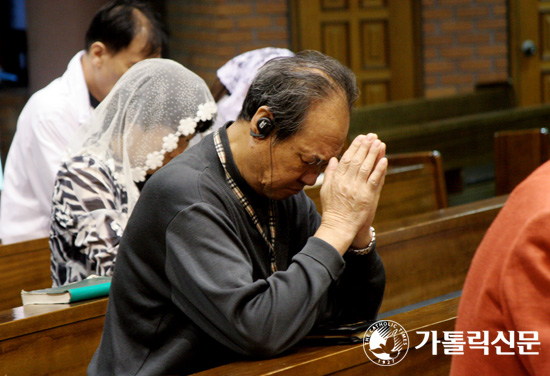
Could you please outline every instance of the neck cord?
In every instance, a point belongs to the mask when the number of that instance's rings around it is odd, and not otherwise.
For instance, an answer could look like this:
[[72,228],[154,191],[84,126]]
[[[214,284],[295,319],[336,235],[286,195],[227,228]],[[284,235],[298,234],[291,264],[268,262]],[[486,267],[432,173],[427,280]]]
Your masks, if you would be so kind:
[[275,204],[273,200],[269,199],[269,219],[268,223],[270,232],[270,239],[269,239],[262,226],[252,206],[249,202],[247,198],[229,173],[226,166],[226,157],[218,128],[214,135],[214,142],[216,151],[225,173],[226,179],[231,189],[236,196],[239,202],[248,214],[256,228],[269,247],[271,260],[271,272],[273,273],[277,271],[275,252],[275,239],[276,235],[275,222]]

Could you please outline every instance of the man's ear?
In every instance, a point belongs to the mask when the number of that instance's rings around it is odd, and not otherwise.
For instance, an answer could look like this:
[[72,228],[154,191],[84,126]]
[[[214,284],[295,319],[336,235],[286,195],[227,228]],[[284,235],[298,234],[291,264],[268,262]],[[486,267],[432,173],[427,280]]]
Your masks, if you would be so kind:
[[257,135],[261,133],[258,126],[258,121],[263,118],[267,118],[273,120],[273,115],[270,110],[268,106],[260,106],[252,118],[250,122],[251,132],[251,134],[255,134]]
[[99,41],[95,41],[90,47],[88,52],[91,59],[93,65],[97,67],[99,67],[103,64],[103,60],[105,56],[109,53],[105,44]]

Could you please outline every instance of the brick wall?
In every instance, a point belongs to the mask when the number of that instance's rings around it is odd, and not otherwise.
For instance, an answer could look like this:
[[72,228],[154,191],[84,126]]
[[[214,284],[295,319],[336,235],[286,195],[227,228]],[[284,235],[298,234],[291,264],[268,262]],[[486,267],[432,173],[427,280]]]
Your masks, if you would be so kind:
[[432,97],[472,91],[476,83],[506,80],[508,75],[507,50],[507,29],[506,0],[422,0],[422,25],[424,49],[424,80],[425,96]]
[[216,77],[216,70],[231,58],[239,54],[250,50],[269,46],[274,47],[290,48],[289,12],[286,0],[166,0],[166,20],[171,33],[169,52],[170,58],[179,61],[205,79],[208,85],[213,83]]
[[[476,83],[489,81],[506,80],[508,67],[507,56],[507,37],[506,0],[420,0],[422,7],[422,24],[424,57],[424,88],[426,96],[432,97],[472,91]],[[195,71],[210,84],[214,82],[216,70],[232,57],[249,50],[269,46],[291,48],[290,20],[289,3],[295,0],[162,0],[166,21],[171,31],[169,56]],[[0,105],[0,153],[3,162],[14,131],[16,119],[26,96],[4,93]]]
[[[424,87],[426,96],[431,97],[472,91],[476,83],[506,80],[508,67],[507,60],[507,31],[506,0],[419,0],[422,6],[422,27],[424,51]],[[170,57],[184,64],[202,77],[210,84],[215,80],[215,71],[232,57],[248,50],[269,46],[291,48],[289,1],[284,0],[166,0],[166,19],[171,31]]]

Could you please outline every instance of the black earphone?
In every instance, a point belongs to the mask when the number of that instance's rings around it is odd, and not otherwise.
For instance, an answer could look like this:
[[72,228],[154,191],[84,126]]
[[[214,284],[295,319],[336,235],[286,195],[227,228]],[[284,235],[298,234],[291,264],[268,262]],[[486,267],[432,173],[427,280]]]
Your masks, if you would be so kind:
[[274,125],[272,119],[265,117],[263,117],[258,120],[257,125],[258,129],[258,133],[254,133],[251,129],[250,134],[254,137],[259,138],[263,138],[267,137],[274,127]]

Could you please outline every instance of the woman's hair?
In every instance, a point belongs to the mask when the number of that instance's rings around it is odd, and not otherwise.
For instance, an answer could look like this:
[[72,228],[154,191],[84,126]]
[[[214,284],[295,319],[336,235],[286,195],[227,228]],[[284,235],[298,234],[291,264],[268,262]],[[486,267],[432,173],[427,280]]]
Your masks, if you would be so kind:
[[276,141],[281,141],[296,133],[301,127],[309,109],[314,104],[336,94],[345,95],[350,111],[358,95],[355,76],[353,72],[335,59],[315,51],[306,50],[298,53],[292,57],[278,57],[267,62],[258,72],[252,83],[244,101],[239,118],[250,121],[260,106],[267,106],[272,114],[276,132]]

